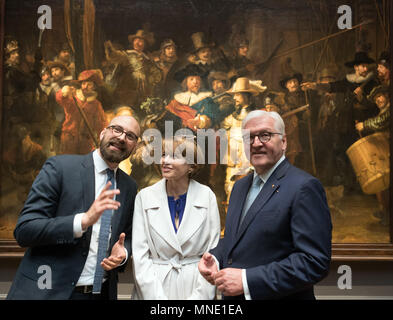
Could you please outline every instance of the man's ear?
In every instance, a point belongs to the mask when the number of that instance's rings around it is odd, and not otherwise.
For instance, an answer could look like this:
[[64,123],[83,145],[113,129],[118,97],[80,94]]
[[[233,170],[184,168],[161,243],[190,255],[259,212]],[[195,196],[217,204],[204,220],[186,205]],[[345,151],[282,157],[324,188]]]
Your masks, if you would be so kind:
[[100,136],[100,142],[103,138],[105,133],[106,128],[105,128],[101,131]]
[[284,153],[285,152],[287,147],[287,136],[285,135],[284,134],[282,138],[283,148]]

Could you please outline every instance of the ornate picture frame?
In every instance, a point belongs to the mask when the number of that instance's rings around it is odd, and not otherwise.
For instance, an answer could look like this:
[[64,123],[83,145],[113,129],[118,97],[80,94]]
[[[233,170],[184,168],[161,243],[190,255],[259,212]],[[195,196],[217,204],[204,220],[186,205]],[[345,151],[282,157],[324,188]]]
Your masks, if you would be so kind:
[[[344,9],[339,2],[334,0],[271,1],[243,0],[190,1],[154,0],[117,1],[97,0],[56,0],[40,1],[0,0],[1,18],[0,91],[0,258],[19,258],[25,251],[16,244],[11,231],[32,182],[42,163],[42,158],[35,163],[21,160],[16,152],[25,146],[20,144],[29,133],[20,133],[30,125],[25,118],[10,131],[8,110],[15,105],[10,100],[10,80],[7,76],[6,61],[11,50],[10,41],[14,41],[19,50],[24,72],[32,71],[37,47],[41,48],[41,60],[49,62],[64,43],[68,44],[74,63],[74,80],[85,70],[102,70],[103,80],[112,81],[107,76],[115,70],[105,63],[108,53],[109,40],[113,49],[126,52],[129,40],[148,30],[154,35],[155,41],[146,52],[153,64],[161,64],[160,50],[169,39],[174,43],[179,56],[189,60],[199,45],[194,34],[201,32],[207,37],[217,60],[232,61],[232,45],[240,33],[247,42],[249,63],[245,65],[245,74],[249,75],[259,68],[253,80],[261,80],[268,90],[254,101],[264,109],[270,100],[272,105],[277,105],[282,115],[289,112],[287,130],[292,129],[291,120],[301,123],[299,144],[308,144],[301,152],[295,148],[286,151],[289,159],[294,153],[299,164],[304,157],[304,169],[322,179],[327,192],[333,223],[332,260],[393,261],[393,212],[388,204],[384,222],[377,211],[380,198],[374,194],[385,192],[384,198],[392,199],[389,151],[377,145],[375,158],[388,160],[388,170],[383,174],[386,187],[366,194],[359,184],[365,169],[357,169],[354,163],[360,156],[361,150],[350,159],[343,157],[348,162],[340,178],[336,154],[331,139],[341,144],[345,137],[337,124],[331,123],[333,130],[322,133],[316,128],[322,124],[320,107],[309,110],[312,123],[304,114],[305,109],[284,109],[288,104],[283,93],[285,89],[280,83],[285,82],[285,72],[299,70],[302,76],[299,82],[319,81],[333,62],[336,81],[351,71],[343,66],[354,59],[355,53],[362,45],[374,62],[375,73],[383,51],[391,58],[393,4],[386,0],[350,1]],[[205,180],[215,192],[220,203],[222,225],[225,221],[226,196],[222,187],[226,179],[211,181],[207,176],[216,169],[215,176],[225,176],[227,168],[218,166],[203,172]],[[126,103],[113,103],[113,97],[100,96],[107,116]],[[139,108],[146,99],[161,95],[151,91],[143,100],[129,100],[133,108]],[[351,175],[358,177],[352,186],[355,190],[349,197],[346,188]],[[316,104],[311,91],[306,97],[306,105]],[[49,6],[51,21],[42,18],[49,11],[41,5]],[[392,148],[391,139],[385,140],[385,147]],[[29,147],[41,144],[32,138]],[[47,28],[40,32],[39,19]],[[18,142],[14,135],[24,134]],[[56,153],[44,152],[45,158]],[[334,116],[327,108],[327,117]],[[9,180],[15,184],[8,188]],[[325,159],[337,162],[332,164]],[[29,164],[32,170],[25,169]],[[42,124],[38,118],[37,126]]]

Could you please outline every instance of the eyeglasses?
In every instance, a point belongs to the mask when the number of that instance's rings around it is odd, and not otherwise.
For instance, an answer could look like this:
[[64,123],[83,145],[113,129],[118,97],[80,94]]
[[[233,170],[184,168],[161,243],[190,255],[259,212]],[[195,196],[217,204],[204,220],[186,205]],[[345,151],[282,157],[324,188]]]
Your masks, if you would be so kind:
[[243,139],[246,144],[253,144],[255,140],[255,137],[259,137],[258,138],[261,143],[266,143],[270,141],[272,136],[276,134],[279,135],[284,135],[280,133],[270,132],[261,132],[255,135],[247,135],[249,134],[243,135]]
[[119,137],[124,133],[128,141],[134,142],[138,140],[138,136],[132,132],[130,131],[125,131],[121,126],[111,125],[112,126],[108,126],[107,129],[110,129],[115,136],[118,137]]

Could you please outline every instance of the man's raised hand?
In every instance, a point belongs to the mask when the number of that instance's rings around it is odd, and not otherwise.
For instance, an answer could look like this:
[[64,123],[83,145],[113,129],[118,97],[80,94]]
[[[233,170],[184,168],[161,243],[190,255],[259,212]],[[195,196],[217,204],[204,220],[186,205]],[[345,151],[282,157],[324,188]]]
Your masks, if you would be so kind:
[[84,213],[82,217],[82,229],[85,230],[90,226],[96,223],[99,219],[105,210],[117,210],[120,206],[120,202],[113,200],[116,195],[120,194],[120,189],[110,189],[111,185],[112,185],[110,181],[104,187],[99,196],[95,200],[87,212]]

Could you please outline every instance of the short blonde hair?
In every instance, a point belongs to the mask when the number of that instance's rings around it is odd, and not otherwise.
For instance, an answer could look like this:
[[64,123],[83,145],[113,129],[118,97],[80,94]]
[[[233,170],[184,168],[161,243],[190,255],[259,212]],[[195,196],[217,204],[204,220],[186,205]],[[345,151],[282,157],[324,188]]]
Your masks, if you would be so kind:
[[162,144],[162,155],[164,156],[167,154],[174,155],[180,155],[187,160],[187,164],[191,165],[192,171],[189,176],[190,178],[194,178],[204,165],[198,163],[198,159],[204,159],[203,154],[201,149],[195,140],[196,140],[195,136],[176,136],[172,139],[163,139]]

